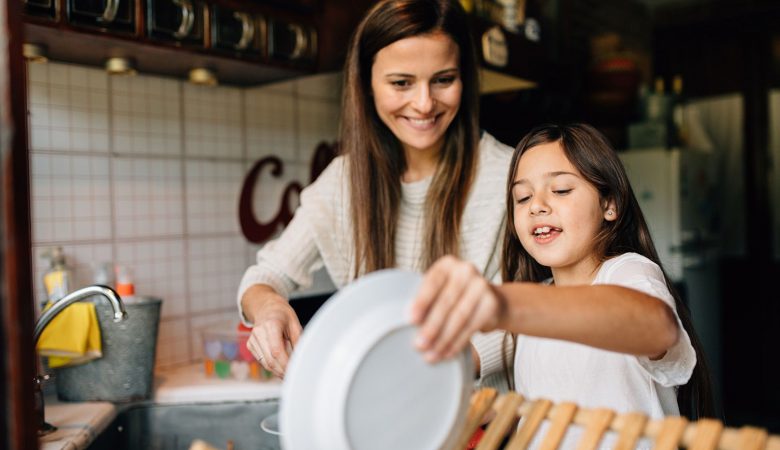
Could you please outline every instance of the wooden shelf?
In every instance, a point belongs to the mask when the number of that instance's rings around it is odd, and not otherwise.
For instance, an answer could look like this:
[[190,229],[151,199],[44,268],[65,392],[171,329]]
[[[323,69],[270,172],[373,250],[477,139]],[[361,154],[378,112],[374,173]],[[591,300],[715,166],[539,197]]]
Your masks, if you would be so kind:
[[25,23],[25,42],[45,45],[50,60],[89,65],[102,67],[107,58],[118,56],[132,58],[139,73],[169,76],[179,78],[186,78],[190,69],[197,67],[209,67],[215,71],[220,84],[242,86],[253,86],[302,75],[313,73],[313,69],[306,69],[288,65],[248,58],[239,59],[230,55],[220,56],[217,51],[153,42],[146,42],[133,36],[127,38],[90,31],[74,31],[57,27]]
[[502,67],[495,66],[486,61],[482,52],[482,37],[485,32],[499,25],[480,17],[472,16],[472,27],[476,47],[483,69],[492,71],[506,76],[538,83],[543,80],[548,63],[543,45],[539,42],[530,41],[523,35],[519,33],[514,33],[501,28],[506,40],[508,57],[506,66]]

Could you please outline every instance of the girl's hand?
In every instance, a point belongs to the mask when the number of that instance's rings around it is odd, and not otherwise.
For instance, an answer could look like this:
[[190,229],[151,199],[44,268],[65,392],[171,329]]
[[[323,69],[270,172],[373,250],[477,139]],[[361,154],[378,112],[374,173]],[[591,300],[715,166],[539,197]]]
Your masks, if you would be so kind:
[[436,261],[426,273],[420,288],[410,307],[410,322],[420,326],[415,344],[419,350],[425,352],[425,359],[430,362],[452,357],[461,351],[468,344],[471,337],[476,331],[487,331],[497,328],[500,316],[506,308],[506,302],[495,287],[482,276],[472,264],[460,260],[452,256],[445,256]]

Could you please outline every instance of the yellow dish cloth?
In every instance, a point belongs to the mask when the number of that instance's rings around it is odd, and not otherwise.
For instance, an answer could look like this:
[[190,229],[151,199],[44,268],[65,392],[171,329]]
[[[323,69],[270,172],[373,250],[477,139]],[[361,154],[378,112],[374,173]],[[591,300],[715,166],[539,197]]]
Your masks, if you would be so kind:
[[41,333],[37,346],[38,351],[40,355],[49,357],[49,367],[54,368],[81,364],[102,356],[101,336],[94,303],[88,302],[78,302],[67,307],[56,316]]

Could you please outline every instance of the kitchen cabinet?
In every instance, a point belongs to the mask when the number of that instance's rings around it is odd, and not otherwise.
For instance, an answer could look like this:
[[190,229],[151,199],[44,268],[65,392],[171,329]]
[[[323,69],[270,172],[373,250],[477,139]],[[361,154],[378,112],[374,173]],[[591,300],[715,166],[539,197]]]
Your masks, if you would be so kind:
[[55,20],[57,16],[57,9],[55,0],[23,0],[25,14],[29,16],[52,20]]
[[316,58],[317,50],[317,31],[312,27],[298,23],[272,19],[269,21],[268,34],[268,49],[269,57],[275,60],[291,62],[298,64],[305,64],[311,62]]
[[335,1],[307,0],[276,2],[257,2],[249,0],[25,0],[24,32],[26,42],[38,44],[47,49],[50,60],[102,67],[108,58],[119,56],[133,59],[137,72],[185,78],[192,68],[206,67],[215,72],[220,85],[251,86],[322,71],[338,70],[342,67],[349,37],[363,14],[372,4],[372,0],[357,0],[347,9]]
[[252,54],[261,55],[265,54],[266,21],[263,16],[218,5],[213,5],[211,9],[211,43],[213,48],[234,52],[238,54]]
[[294,10],[310,12],[314,12],[320,9],[322,2],[319,0],[270,0],[270,4],[271,3],[280,7],[289,8]]
[[514,89],[528,88],[542,80],[547,63],[544,47],[541,42],[530,40],[524,35],[509,32],[493,22],[481,17],[472,17],[471,25],[480,62],[483,69],[515,79]]
[[133,33],[135,30],[136,19],[135,0],[67,0],[67,12],[68,22],[74,25],[91,27],[114,32],[122,32]]
[[[246,0],[26,0],[32,3],[25,9],[25,41],[45,47],[51,60],[102,67],[108,58],[119,56],[132,58],[137,72],[185,78],[192,68],[206,67],[214,71],[220,83],[237,86],[251,86],[311,73],[317,70],[320,60],[319,31],[323,22],[329,20],[338,6],[332,5],[316,11],[332,11],[323,16]],[[336,30],[351,29],[357,21],[357,13],[352,13],[342,20],[335,20]],[[327,39],[327,50],[344,49],[347,37],[335,34],[335,39]],[[327,57],[326,71],[340,67],[343,60],[337,57]],[[47,1],[52,1],[54,16],[46,19],[41,16]],[[269,51],[269,41],[273,41],[273,52]]]
[[186,44],[203,47],[204,43],[204,23],[205,5],[197,0],[147,0],[147,34],[151,39],[180,44]]

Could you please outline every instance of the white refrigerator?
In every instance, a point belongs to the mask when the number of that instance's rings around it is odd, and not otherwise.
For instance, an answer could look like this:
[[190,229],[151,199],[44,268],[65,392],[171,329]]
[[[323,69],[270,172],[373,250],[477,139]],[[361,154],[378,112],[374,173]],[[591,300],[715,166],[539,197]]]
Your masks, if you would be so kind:
[[701,339],[717,385],[720,386],[721,362],[721,307],[718,276],[718,253],[720,212],[717,202],[718,183],[715,177],[715,159],[711,153],[692,149],[645,148],[628,150],[619,154],[648,225],[660,259],[672,281],[681,289],[684,300],[688,305],[696,329]]

